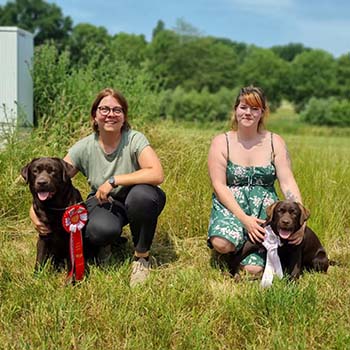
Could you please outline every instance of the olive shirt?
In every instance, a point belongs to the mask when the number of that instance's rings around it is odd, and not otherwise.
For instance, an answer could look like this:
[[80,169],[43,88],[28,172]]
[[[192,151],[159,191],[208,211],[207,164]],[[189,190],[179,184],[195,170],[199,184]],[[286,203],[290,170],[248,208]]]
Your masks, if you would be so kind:
[[[98,188],[109,178],[114,175],[131,173],[140,169],[138,158],[142,150],[150,144],[146,137],[140,132],[132,130],[124,130],[119,144],[116,150],[110,154],[106,154],[98,142],[98,134],[94,133],[80,140],[71,147],[68,152],[74,166],[86,177],[91,189],[91,194],[96,193]],[[110,192],[114,199],[124,198],[127,193],[129,188],[124,186],[118,186]]]

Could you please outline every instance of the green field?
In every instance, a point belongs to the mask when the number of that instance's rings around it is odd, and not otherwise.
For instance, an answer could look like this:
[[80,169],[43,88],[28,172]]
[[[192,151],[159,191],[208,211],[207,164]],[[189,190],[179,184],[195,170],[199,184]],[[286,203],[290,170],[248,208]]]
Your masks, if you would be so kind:
[[[167,195],[167,204],[160,218],[152,251],[158,263],[149,281],[143,286],[134,290],[129,289],[131,245],[115,253],[113,262],[104,268],[92,266],[89,278],[74,287],[64,287],[65,273],[55,273],[48,266],[38,278],[33,276],[36,234],[27,216],[30,200],[29,190],[18,177],[21,167],[34,156],[49,155],[63,156],[68,145],[39,132],[23,141],[11,137],[7,149],[0,154],[0,187],[2,200],[0,238],[0,349],[104,349],[190,349],[328,349],[350,349],[350,290],[349,286],[350,216],[349,202],[350,194],[350,141],[348,135],[339,129],[308,129],[288,113],[288,108],[270,119],[270,128],[285,137],[292,159],[295,176],[303,196],[304,205],[311,210],[309,224],[319,236],[336,266],[330,267],[328,275],[306,273],[296,284],[276,280],[270,289],[261,289],[258,281],[244,280],[237,284],[210,264],[211,252],[206,246],[206,234],[211,203],[211,189],[207,173],[207,154],[211,137],[225,129],[226,125],[209,126],[204,127],[168,122],[160,122],[142,127],[160,156],[165,170],[166,179],[162,187]],[[77,177],[73,182],[85,195],[88,190],[83,178]],[[127,227],[124,235],[130,236]]]

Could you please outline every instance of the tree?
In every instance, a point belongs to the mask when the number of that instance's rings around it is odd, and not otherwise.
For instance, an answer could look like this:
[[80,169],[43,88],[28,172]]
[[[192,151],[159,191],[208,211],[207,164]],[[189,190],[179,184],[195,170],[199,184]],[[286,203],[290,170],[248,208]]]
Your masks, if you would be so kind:
[[240,86],[255,85],[261,87],[264,91],[270,102],[272,109],[278,107],[284,95],[285,89],[288,84],[288,74],[289,70],[288,63],[280,58],[269,49],[266,49],[251,47],[239,68]]
[[304,107],[306,103],[312,96],[318,98],[326,98],[333,95],[336,87],[336,64],[335,60],[331,54],[322,50],[310,50],[297,55],[291,64],[291,70],[290,74],[291,80],[291,87],[289,93],[289,100],[295,103],[297,111],[299,111]]
[[338,95],[349,100],[350,100],[350,53],[338,57],[340,58],[336,61],[336,76],[337,84],[336,82],[337,90],[335,94],[336,95]]
[[202,34],[199,29],[198,29],[191,24],[187,22],[182,18],[178,18],[176,21],[176,24],[174,28],[173,27],[174,32],[184,39],[187,38],[199,37],[203,35]]
[[156,36],[156,35],[162,31],[166,30],[165,29],[165,24],[162,20],[158,20],[156,27],[153,29],[152,34],[152,41]]
[[279,46],[275,46],[271,47],[271,50],[281,58],[289,62],[293,61],[294,58],[299,54],[305,51],[309,51],[312,49],[303,46],[303,44],[299,43],[290,43],[287,45]]
[[65,44],[72,28],[72,20],[68,15],[67,17],[63,16],[61,9],[55,4],[50,4],[42,0],[14,0],[16,1],[6,3],[4,6],[0,7],[0,26],[18,26],[23,29],[30,31],[34,34],[34,44],[39,45],[53,39],[57,45],[62,48]]
[[68,47],[71,55],[71,59],[74,64],[87,64],[92,56],[101,58],[105,56],[111,52],[110,44],[111,38],[107,31],[104,27],[97,27],[93,25],[86,23],[80,23],[74,27],[68,43]]
[[217,92],[222,87],[233,88],[237,82],[237,56],[235,52],[232,48],[221,43],[210,37],[197,38],[191,41],[183,42],[172,57],[170,62],[172,66],[172,70],[175,74],[169,79],[172,88],[180,85],[189,90],[194,89],[198,91],[206,87],[211,92]]
[[236,54],[238,58],[238,64],[241,64],[249,51],[249,46],[246,44],[242,42],[238,42],[225,38],[214,38],[215,42],[219,42],[232,49],[233,49]]
[[144,35],[138,35],[132,34],[120,33],[115,35],[112,39],[111,44],[111,48],[115,57],[119,60],[123,60],[133,67],[140,67],[144,61],[146,57],[147,43]]
[[180,40],[179,36],[171,30],[162,30],[154,37],[152,41],[148,47],[146,52],[148,60],[147,65],[149,70],[159,85],[168,88],[169,86],[168,79],[175,73],[172,71],[170,71],[171,67],[171,63],[169,63],[172,59],[172,57],[176,52],[179,48]]
[[237,81],[237,56],[233,48],[218,41],[214,38],[208,37],[188,37],[185,41],[182,36],[175,33],[176,32],[166,30],[158,34],[151,43],[149,50],[149,68],[153,73],[153,75],[163,80],[165,88],[174,89],[181,84],[187,91],[193,89],[199,91],[206,87],[211,92],[216,92],[223,86],[230,88],[234,87]]

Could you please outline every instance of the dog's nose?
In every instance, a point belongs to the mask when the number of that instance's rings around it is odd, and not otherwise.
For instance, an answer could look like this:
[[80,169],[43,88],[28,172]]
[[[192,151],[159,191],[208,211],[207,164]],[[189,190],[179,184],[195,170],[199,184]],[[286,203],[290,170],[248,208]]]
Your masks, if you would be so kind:
[[290,220],[286,219],[282,219],[281,222],[283,225],[288,225],[292,222]]
[[37,181],[37,185],[44,186],[42,185],[47,185],[48,183],[49,182],[44,179],[38,179]]

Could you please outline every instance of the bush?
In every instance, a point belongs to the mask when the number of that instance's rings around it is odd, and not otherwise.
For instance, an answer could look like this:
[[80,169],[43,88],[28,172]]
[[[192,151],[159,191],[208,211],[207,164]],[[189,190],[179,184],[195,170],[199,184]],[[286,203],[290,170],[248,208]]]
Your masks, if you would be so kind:
[[51,130],[56,126],[60,134],[69,137],[80,130],[82,125],[89,126],[90,120],[89,113],[91,104],[98,91],[106,87],[112,87],[121,91],[127,99],[130,107],[130,118],[132,126],[143,124],[147,120],[159,115],[159,100],[156,93],[152,90],[152,79],[146,71],[140,68],[131,67],[126,63],[106,57],[102,59],[98,56],[94,56],[93,50],[88,64],[79,68],[71,64],[68,52],[59,53],[53,45],[45,45],[37,48],[35,52],[33,77],[34,83],[34,99],[36,120],[38,125]]
[[301,119],[307,123],[316,125],[335,126],[343,127],[350,126],[350,101],[333,97],[326,99],[316,98],[312,97],[308,102],[305,108],[301,113]]
[[177,87],[174,91],[168,90],[162,96],[161,110],[163,115],[175,120],[194,121],[204,122],[221,121],[225,121],[229,119],[229,116],[232,109],[233,101],[236,92],[223,87],[216,93],[210,93],[207,88],[200,91],[193,90],[187,91],[181,87]]

